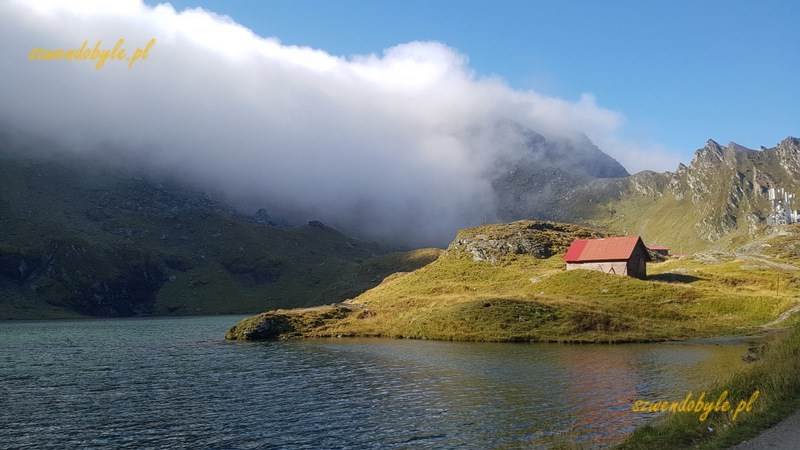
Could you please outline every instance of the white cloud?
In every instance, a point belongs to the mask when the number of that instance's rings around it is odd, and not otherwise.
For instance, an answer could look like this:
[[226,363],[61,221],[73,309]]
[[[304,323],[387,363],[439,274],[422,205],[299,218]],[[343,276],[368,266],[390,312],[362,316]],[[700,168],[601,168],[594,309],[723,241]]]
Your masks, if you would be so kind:
[[[0,2],[1,105],[0,119],[15,126],[26,127],[77,147],[94,147],[103,142],[134,153],[150,164],[170,169],[233,195],[291,208],[312,210],[320,220],[360,229],[375,236],[403,235],[416,242],[442,242],[450,239],[456,228],[483,222],[491,210],[490,185],[484,174],[503,147],[470,139],[470,131],[500,117],[512,119],[546,136],[565,136],[582,132],[631,170],[673,168],[678,161],[669,156],[654,167],[653,150],[622,140],[617,135],[624,119],[619,113],[603,108],[587,93],[577,103],[511,88],[498,78],[476,78],[465,56],[438,42],[411,42],[387,49],[383,54],[341,58],[316,49],[283,45],[275,38],[262,38],[229,18],[199,9],[177,12],[169,5],[147,6],[136,0],[121,2]],[[109,50],[122,37],[128,55],[154,37],[156,41],[146,61],[137,61],[130,70],[122,61],[107,61],[99,71],[86,61],[28,61],[28,54],[34,47],[74,49],[88,39],[90,48],[100,39]]]

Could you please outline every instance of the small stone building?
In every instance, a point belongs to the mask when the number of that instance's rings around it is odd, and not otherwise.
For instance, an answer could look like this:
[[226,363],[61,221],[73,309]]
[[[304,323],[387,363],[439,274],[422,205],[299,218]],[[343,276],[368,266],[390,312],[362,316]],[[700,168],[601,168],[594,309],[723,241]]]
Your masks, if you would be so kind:
[[651,261],[647,248],[639,236],[618,237],[597,239],[585,239],[573,241],[564,258],[567,270],[581,269],[592,270],[644,279],[647,277],[646,268],[646,262]]
[[650,251],[658,255],[665,257],[669,257],[669,248],[663,247],[653,246],[649,246],[651,247],[648,247]]

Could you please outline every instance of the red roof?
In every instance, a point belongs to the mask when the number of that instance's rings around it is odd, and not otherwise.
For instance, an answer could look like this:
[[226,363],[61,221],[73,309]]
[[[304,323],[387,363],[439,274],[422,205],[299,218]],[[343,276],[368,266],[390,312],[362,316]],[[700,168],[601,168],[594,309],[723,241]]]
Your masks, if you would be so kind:
[[667,251],[670,249],[665,247],[652,246],[647,247],[651,250],[656,251]]
[[570,246],[565,256],[564,255],[564,260],[568,262],[578,261],[580,258],[580,256],[589,240],[584,239],[582,240],[575,240]]
[[564,258],[565,261],[570,263],[581,262],[608,261],[624,261],[629,259],[638,244],[644,245],[639,236],[626,236],[620,237],[573,241]]

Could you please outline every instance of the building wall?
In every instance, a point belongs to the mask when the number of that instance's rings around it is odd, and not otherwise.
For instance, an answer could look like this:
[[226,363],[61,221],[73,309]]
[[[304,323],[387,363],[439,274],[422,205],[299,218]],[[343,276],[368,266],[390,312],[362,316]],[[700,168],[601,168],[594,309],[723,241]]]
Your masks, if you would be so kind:
[[647,278],[646,269],[646,263],[644,258],[639,258],[634,256],[627,262],[628,270],[628,275],[632,277],[643,279]]
[[579,269],[601,271],[601,272],[638,278],[642,279],[646,279],[647,275],[646,270],[646,261],[644,255],[637,249],[628,261],[602,262],[572,263],[567,263],[566,270],[572,270]]
[[645,248],[638,244],[627,263],[628,265],[628,275],[632,277],[643,279],[647,279],[646,262],[649,257]]
[[567,270],[572,270],[579,269],[600,271],[606,273],[610,273],[620,275],[628,275],[628,265],[626,261],[617,261],[613,262],[598,262],[576,263],[567,263]]

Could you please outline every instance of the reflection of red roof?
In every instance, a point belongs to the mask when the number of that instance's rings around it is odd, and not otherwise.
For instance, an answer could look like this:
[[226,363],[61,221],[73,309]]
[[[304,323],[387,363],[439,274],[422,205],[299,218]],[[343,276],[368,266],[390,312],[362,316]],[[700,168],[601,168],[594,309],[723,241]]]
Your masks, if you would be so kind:
[[655,251],[667,251],[670,249],[665,247],[650,246],[649,249]]
[[644,245],[639,236],[627,236],[620,237],[585,240],[574,240],[564,257],[566,262],[619,261],[628,260],[639,242],[643,247]]

